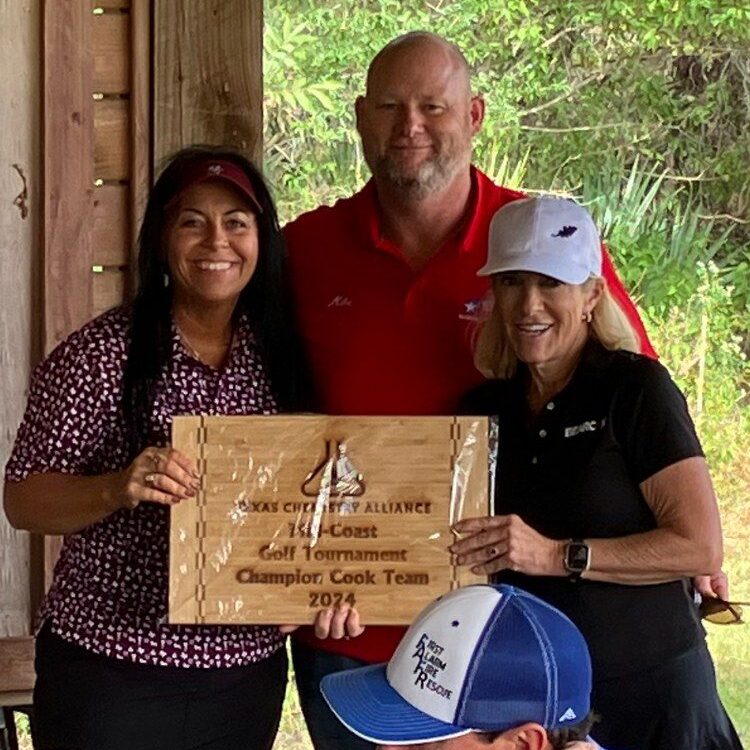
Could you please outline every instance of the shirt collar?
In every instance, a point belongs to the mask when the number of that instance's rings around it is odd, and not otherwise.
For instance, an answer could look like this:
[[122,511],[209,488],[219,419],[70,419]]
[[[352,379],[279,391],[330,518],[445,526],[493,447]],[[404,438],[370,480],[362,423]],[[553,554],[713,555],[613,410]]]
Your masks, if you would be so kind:
[[255,347],[256,341],[247,313],[242,312],[237,319],[232,338],[229,355],[224,366],[218,370],[203,363],[194,355],[184,341],[173,318],[172,321],[172,359],[177,362],[188,362],[192,364],[196,363],[201,366],[214,372],[225,371],[239,362],[246,356],[249,351]]
[[[400,248],[384,236],[375,180],[371,178],[355,197],[355,221],[364,234],[363,238],[372,248],[402,257]],[[470,169],[471,177],[471,187],[468,205],[464,216],[454,236],[445,245],[453,244],[459,252],[468,251],[477,246],[478,239],[487,240],[477,236],[485,233],[480,210],[491,182],[488,177],[472,165]]]

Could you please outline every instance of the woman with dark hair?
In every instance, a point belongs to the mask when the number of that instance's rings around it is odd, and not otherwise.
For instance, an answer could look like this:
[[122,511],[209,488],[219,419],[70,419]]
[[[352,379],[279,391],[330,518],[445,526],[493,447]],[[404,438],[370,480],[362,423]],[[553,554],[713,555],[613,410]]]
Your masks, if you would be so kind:
[[26,412],[6,471],[5,509],[13,526],[38,533],[66,535],[53,581],[41,610],[36,659],[37,680],[34,697],[35,747],[72,749],[271,748],[277,730],[285,688],[287,666],[282,631],[272,626],[171,626],[167,624],[168,538],[169,506],[194,496],[198,486],[195,468],[186,457],[169,448],[171,420],[177,414],[265,414],[307,407],[306,372],[294,330],[286,284],[285,251],[273,203],[259,172],[242,155],[224,148],[192,147],[172,156],[150,194],[139,238],[139,284],[133,304],[108,311],[63,341],[35,371]]

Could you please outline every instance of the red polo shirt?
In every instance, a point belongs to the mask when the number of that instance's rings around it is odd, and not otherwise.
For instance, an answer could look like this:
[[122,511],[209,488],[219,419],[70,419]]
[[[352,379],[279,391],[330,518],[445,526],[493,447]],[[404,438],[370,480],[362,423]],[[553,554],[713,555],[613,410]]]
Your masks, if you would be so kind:
[[[419,272],[412,270],[399,248],[382,235],[374,181],[370,181],[360,192],[329,207],[322,207],[301,216],[284,228],[289,249],[291,273],[300,326],[311,363],[321,411],[332,414],[402,415],[453,414],[460,398],[483,378],[474,368],[471,343],[489,291],[489,279],[475,275],[486,259],[489,224],[494,213],[503,205],[524,195],[497,185],[472,166],[472,191],[465,219],[457,230]],[[369,627],[358,639],[318,641],[309,629],[301,629],[296,636],[317,647],[372,662],[388,661],[405,630],[401,627]],[[604,275],[617,300],[622,304],[640,334],[647,353],[653,353],[637,313],[605,252]]]

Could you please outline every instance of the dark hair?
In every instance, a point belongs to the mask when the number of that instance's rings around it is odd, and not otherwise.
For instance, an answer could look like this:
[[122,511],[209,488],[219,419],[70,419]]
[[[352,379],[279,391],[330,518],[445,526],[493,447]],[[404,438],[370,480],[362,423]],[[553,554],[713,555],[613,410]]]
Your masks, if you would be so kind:
[[[563,728],[551,729],[546,730],[548,740],[552,746],[553,750],[562,750],[569,743],[576,741],[581,741],[586,739],[598,717],[592,710],[585,718],[576,724],[567,726]],[[494,742],[504,732],[479,732],[478,734],[481,740],[487,744]]]
[[257,216],[259,255],[253,276],[241,293],[235,311],[235,316],[246,313],[259,347],[281,410],[292,411],[310,409],[308,370],[294,323],[286,263],[286,248],[271,195],[258,169],[242,154],[230,148],[197,145],[182,149],[169,157],[149,196],[138,238],[138,284],[132,307],[132,327],[123,385],[123,409],[131,432],[131,451],[134,455],[144,447],[147,440],[147,416],[151,409],[153,385],[169,362],[172,336],[171,308],[173,287],[163,284],[168,268],[164,240],[169,214],[168,205],[183,189],[185,176],[197,162],[218,159],[229,161],[242,169],[249,179],[262,210]]

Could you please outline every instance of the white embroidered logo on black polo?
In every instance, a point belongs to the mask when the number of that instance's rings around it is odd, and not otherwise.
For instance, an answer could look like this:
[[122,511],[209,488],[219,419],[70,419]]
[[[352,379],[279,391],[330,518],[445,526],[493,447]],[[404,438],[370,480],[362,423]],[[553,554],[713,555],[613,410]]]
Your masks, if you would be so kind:
[[564,430],[564,437],[567,438],[587,433],[594,432],[604,427],[606,423],[606,419],[599,420],[588,420],[578,425],[567,427]]

